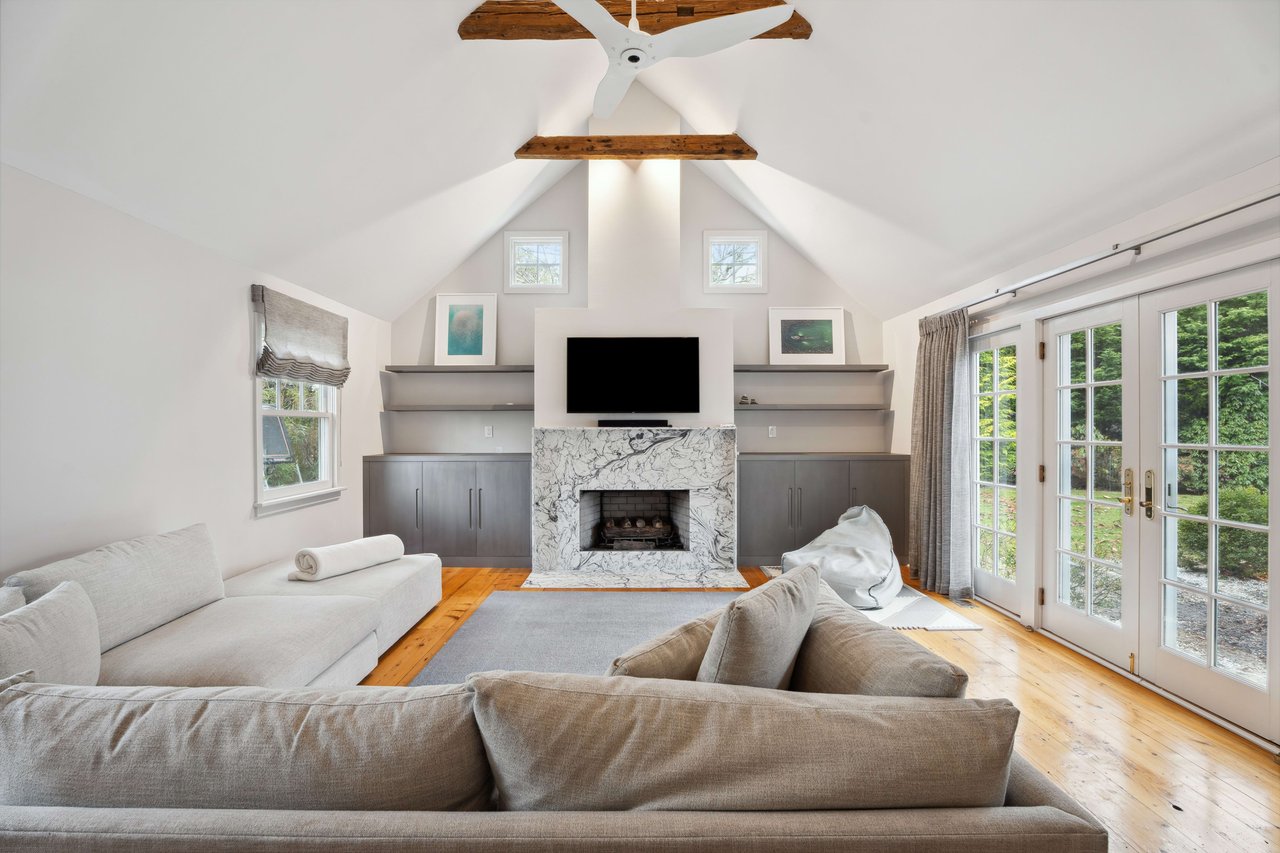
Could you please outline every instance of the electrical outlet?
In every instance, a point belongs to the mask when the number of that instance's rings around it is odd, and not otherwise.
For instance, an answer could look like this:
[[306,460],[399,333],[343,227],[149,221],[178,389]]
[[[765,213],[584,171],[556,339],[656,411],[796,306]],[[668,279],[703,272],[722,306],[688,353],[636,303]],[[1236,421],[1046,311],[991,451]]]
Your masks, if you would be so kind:
[[777,438],[777,427],[771,424],[768,428],[768,438]]
[[484,425],[484,438],[493,438],[494,434],[494,429],[492,425]]

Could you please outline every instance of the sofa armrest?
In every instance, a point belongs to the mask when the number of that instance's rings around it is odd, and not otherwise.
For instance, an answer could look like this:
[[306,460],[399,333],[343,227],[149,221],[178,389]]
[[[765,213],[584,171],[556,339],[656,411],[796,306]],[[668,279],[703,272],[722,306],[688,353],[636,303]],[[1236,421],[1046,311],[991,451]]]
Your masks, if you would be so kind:
[[1087,823],[1105,836],[1106,830],[1102,823],[1059,786],[1015,751],[1011,756],[1010,773],[1005,802],[1006,807],[1048,806],[1074,816]]
[[261,853],[289,851],[400,851],[425,848],[440,853],[496,853],[501,850],[544,853],[587,853],[606,849],[614,853],[653,853],[658,850],[712,853],[890,853],[1106,853],[1107,837],[1079,818],[1052,807],[791,812],[367,812],[0,807],[0,851],[89,851],[93,853],[168,853],[175,849]]

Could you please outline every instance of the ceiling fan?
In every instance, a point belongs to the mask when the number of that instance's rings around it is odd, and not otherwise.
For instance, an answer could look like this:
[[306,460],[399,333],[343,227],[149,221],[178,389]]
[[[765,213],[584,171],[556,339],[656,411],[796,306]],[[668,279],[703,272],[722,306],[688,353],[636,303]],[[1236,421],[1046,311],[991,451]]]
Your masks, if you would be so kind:
[[557,5],[580,24],[600,42],[610,62],[609,69],[598,87],[594,102],[594,115],[601,118],[610,116],[619,105],[638,73],[664,59],[672,57],[696,57],[711,54],[755,37],[784,23],[793,15],[792,5],[782,5],[713,18],[673,28],[653,36],[641,31],[636,13],[636,0],[631,1],[632,15],[628,26],[624,26],[595,0],[553,0]]

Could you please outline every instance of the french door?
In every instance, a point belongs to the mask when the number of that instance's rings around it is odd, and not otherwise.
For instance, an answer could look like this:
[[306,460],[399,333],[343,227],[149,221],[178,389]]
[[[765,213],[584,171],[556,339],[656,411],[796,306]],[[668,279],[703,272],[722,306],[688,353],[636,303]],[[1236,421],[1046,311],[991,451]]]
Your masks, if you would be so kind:
[[1273,449],[1280,438],[1278,408],[1270,392],[1270,355],[1280,338],[1280,264],[1271,262],[1059,317],[1044,323],[1045,517],[1044,628],[1172,693],[1273,741],[1280,741],[1280,643],[1274,629],[1278,615],[1270,571],[1280,553],[1280,537],[1270,535],[1280,516],[1269,500]]

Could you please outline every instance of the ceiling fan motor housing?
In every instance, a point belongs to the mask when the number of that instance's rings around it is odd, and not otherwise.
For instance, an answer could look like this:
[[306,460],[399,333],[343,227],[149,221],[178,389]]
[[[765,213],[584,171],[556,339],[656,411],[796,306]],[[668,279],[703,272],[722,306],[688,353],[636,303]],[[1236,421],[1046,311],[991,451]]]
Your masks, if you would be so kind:
[[649,57],[644,51],[637,48],[629,48],[621,52],[621,59],[626,65],[638,66],[646,63]]

